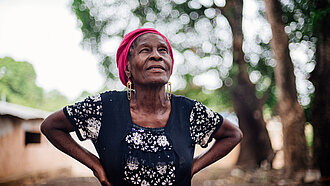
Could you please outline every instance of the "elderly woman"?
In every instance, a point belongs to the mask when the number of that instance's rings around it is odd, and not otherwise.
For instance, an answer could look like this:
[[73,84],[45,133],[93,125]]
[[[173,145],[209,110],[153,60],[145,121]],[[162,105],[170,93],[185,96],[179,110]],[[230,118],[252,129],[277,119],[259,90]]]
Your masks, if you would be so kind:
[[[51,115],[42,123],[41,128],[43,133],[55,147],[79,161],[91,169],[102,185],[190,185],[192,176],[205,167],[220,159],[228,153],[238,144],[242,137],[241,131],[218,113],[214,112],[199,102],[180,96],[176,96],[166,91],[166,86],[170,86],[169,81],[173,67],[173,53],[170,45],[165,36],[152,28],[136,29],[125,36],[117,52],[117,64],[121,82],[127,86],[127,92],[119,91],[109,91],[87,98],[83,101],[67,106]],[[76,143],[68,133],[75,131],[80,140],[91,139],[97,151],[99,158]],[[209,150],[194,158],[195,143],[205,148],[213,138],[215,142]]]

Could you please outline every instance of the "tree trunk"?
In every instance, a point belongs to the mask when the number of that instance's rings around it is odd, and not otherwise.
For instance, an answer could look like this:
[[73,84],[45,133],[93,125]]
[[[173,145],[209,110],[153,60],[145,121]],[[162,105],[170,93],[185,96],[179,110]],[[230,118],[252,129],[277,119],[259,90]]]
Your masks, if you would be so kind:
[[226,16],[232,29],[233,37],[233,56],[234,66],[238,66],[239,72],[236,78],[237,82],[233,88],[232,96],[234,104],[234,109],[238,117],[240,127],[244,135],[241,145],[241,149],[237,165],[238,164],[247,168],[255,168],[261,165],[262,162],[266,160],[271,163],[274,155],[266,127],[265,122],[263,118],[262,105],[261,101],[256,96],[255,87],[250,80],[247,70],[247,66],[244,60],[244,54],[242,50],[243,37],[242,30],[242,12],[243,4],[242,0],[237,0],[233,1],[227,1],[226,6],[222,10],[223,14]]
[[284,147],[283,145],[286,172],[288,176],[292,176],[297,171],[306,169],[307,163],[307,149],[304,131],[305,123],[305,119],[303,111],[297,100],[297,95],[295,81],[295,77],[293,72],[294,68],[289,54],[288,43],[288,37],[284,30],[284,24],[282,20],[282,11],[280,2],[277,0],[265,0],[267,18],[271,25],[273,37],[271,43],[272,49],[277,63],[275,69],[275,77],[278,96],[278,100],[279,112],[283,127],[283,137]]
[[[330,15],[328,14],[327,16],[323,17],[318,24],[319,28],[317,31],[318,37],[316,52],[316,58],[317,62],[314,70],[311,75],[311,80],[313,83],[315,88],[314,97],[312,104],[312,123],[314,131],[313,152],[313,159],[316,164],[320,169],[322,177],[322,181],[326,184],[330,184],[330,117],[330,88],[329,84],[330,80],[330,34],[329,36],[330,30]],[[316,6],[316,10],[321,10],[322,8],[329,7],[329,2],[318,0]]]

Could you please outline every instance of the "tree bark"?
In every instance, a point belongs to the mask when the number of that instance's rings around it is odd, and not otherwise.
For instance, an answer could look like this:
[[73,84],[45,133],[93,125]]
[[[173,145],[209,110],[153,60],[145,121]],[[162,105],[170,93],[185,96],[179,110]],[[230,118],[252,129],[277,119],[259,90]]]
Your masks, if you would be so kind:
[[[314,131],[313,150],[313,158],[314,162],[320,169],[322,177],[322,181],[326,184],[330,184],[330,127],[330,88],[329,84],[330,80],[330,34],[330,15],[328,14],[324,17],[318,23],[318,30],[316,30],[318,37],[317,45],[316,50],[316,65],[314,71],[312,72],[310,80],[313,82],[315,89],[314,96],[312,104],[312,123]],[[316,6],[316,11],[321,10],[326,7],[329,7],[329,2],[318,0]]]
[[226,6],[222,9],[222,13],[226,16],[232,29],[233,37],[233,58],[234,66],[238,66],[239,72],[236,78],[237,83],[233,86],[232,96],[234,104],[234,108],[239,120],[239,125],[244,135],[243,139],[241,143],[241,148],[239,158],[237,164],[247,168],[255,168],[260,166],[262,162],[266,160],[271,164],[274,155],[266,128],[266,124],[263,118],[262,105],[261,101],[256,97],[255,86],[250,80],[247,70],[247,66],[244,60],[244,54],[242,50],[243,37],[242,30],[242,12],[243,4],[242,0],[236,0],[234,1],[227,1]]
[[297,100],[297,95],[295,81],[295,77],[293,72],[294,68],[289,54],[288,41],[288,37],[284,30],[284,24],[282,20],[282,11],[280,2],[277,0],[265,0],[266,9],[266,13],[268,20],[271,25],[273,37],[271,41],[271,46],[276,60],[275,75],[276,84],[278,95],[278,106],[282,124],[283,126],[283,139],[284,145],[283,145],[285,164],[285,168],[287,176],[292,176],[297,171],[306,169],[307,155],[307,149],[304,131],[305,123],[305,119],[303,111]]

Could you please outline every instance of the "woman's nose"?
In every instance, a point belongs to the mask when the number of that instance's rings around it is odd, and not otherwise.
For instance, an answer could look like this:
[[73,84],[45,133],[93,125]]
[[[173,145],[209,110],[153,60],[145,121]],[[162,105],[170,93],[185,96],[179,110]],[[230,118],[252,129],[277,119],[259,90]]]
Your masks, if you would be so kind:
[[162,58],[158,51],[157,50],[153,50],[151,54],[150,55],[150,59],[157,61],[162,60]]

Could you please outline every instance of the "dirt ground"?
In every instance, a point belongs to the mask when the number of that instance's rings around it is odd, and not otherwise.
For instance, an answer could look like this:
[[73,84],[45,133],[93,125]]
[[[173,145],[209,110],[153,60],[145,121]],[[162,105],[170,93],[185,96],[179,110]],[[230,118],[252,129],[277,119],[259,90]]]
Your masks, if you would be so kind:
[[[315,186],[322,185],[315,179],[318,175],[311,172],[309,178],[305,176],[295,180],[291,179],[283,179],[283,170],[265,170],[261,169],[250,171],[245,171],[238,168],[228,169],[216,169],[207,169],[203,170],[194,176],[192,182],[192,186],[256,186],[276,186],[291,185],[306,185]],[[94,177],[76,177],[70,176],[69,172],[64,171],[50,174],[42,174],[16,181],[5,183],[0,184],[0,186],[68,186],[100,186],[98,180]],[[309,173],[305,174],[308,175]]]

